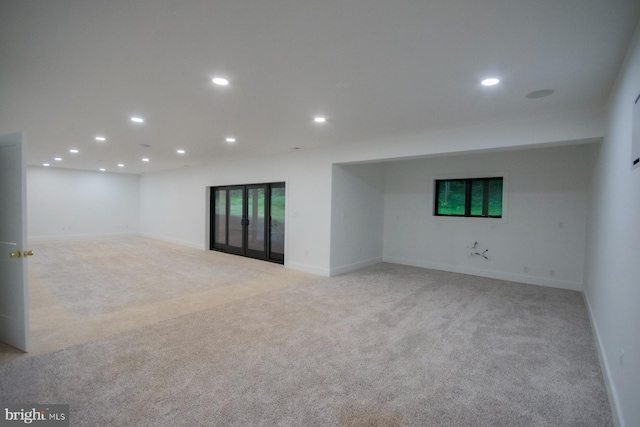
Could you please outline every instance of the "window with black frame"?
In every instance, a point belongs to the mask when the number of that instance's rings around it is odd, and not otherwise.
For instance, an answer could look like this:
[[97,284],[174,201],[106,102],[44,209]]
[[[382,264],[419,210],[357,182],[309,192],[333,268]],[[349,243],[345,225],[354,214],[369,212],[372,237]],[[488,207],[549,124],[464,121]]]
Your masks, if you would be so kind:
[[502,218],[503,186],[503,177],[498,177],[485,178],[447,179],[435,181],[435,192],[434,215],[439,216],[470,217]]

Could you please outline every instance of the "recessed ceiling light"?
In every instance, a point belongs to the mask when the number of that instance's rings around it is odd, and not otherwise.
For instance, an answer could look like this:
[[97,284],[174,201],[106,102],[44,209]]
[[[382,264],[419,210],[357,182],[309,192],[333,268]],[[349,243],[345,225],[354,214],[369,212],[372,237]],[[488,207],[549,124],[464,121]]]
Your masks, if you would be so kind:
[[314,118],[314,121],[317,123],[324,123],[326,122],[326,118],[322,116],[318,116]]
[[140,117],[135,117],[135,116],[130,118],[131,121],[137,123],[143,123],[144,121],[144,119]]
[[527,94],[526,93],[526,98],[533,99],[545,97],[550,95],[554,93],[554,89],[542,89],[544,90],[539,90],[533,91]]
[[49,167],[51,165],[48,163],[43,163],[44,168],[45,167]]
[[75,149],[70,149],[69,152],[72,153],[76,154],[79,153],[79,150]]
[[185,154],[185,150],[179,149],[176,151],[178,154]]
[[117,164],[118,167],[123,168],[125,165],[121,163]]
[[498,78],[488,78],[481,81],[481,84],[485,86],[492,86],[496,85],[501,82],[500,81]]
[[62,158],[58,157],[55,157],[54,160],[57,161],[62,161]]
[[213,83],[220,86],[225,86],[229,84],[229,82],[226,78],[220,77],[214,77],[212,80]]
[[103,142],[101,141],[106,141],[106,138],[103,136],[97,136],[96,135],[95,140],[99,141]]
[[148,162],[151,160],[148,158],[142,158],[142,161],[144,162]]
[[226,142],[231,143],[235,143],[236,141],[237,140],[233,137],[227,137],[225,140]]
[[103,168],[98,169],[102,172],[107,171],[105,170],[107,169]]

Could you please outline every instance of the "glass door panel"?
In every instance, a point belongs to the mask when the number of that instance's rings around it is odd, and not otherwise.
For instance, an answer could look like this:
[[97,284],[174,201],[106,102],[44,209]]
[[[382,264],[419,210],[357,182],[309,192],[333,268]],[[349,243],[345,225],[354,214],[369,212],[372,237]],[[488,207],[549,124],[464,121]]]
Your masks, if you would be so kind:
[[284,261],[285,210],[285,189],[284,184],[272,184],[270,187],[269,208],[270,216],[270,233],[269,258],[278,261]]
[[214,247],[224,245],[225,247],[227,242],[226,229],[227,220],[226,199],[226,190],[222,189],[217,189],[214,193],[214,209],[215,213],[214,222]]
[[264,187],[259,188],[248,188],[247,193],[247,201],[248,213],[247,217],[248,221],[247,236],[247,249],[265,252],[265,194]]
[[228,252],[235,253],[243,254],[244,246],[244,237],[243,233],[244,223],[244,187],[237,188],[228,188],[228,220],[227,224],[228,234]]
[[260,184],[214,187],[211,192],[210,227],[211,232],[210,249],[219,250],[226,252],[255,258],[283,263],[284,259],[285,184],[286,183],[274,183],[270,184]]
[[247,255],[253,257],[266,259],[266,239],[265,220],[266,206],[265,202],[266,192],[266,184],[259,186],[247,186]]

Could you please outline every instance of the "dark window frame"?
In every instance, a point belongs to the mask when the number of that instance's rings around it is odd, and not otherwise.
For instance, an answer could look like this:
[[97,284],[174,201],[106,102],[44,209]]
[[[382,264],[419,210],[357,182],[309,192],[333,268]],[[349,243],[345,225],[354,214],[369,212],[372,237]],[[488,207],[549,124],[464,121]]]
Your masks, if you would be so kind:
[[[504,215],[504,188],[505,178],[502,176],[493,176],[491,177],[471,178],[437,179],[434,182],[434,216],[443,217],[466,218],[488,218],[501,219]],[[465,198],[464,215],[439,213],[440,182],[465,182]],[[502,185],[502,204],[501,215],[489,215],[489,187],[488,182],[492,180],[500,180]],[[475,215],[471,214],[472,202],[472,187],[474,182],[482,182],[483,186],[482,211],[482,215]]]
[[[272,231],[271,201],[272,189],[279,188],[286,189],[286,182],[272,182],[268,183],[231,185],[209,187],[210,194],[209,225],[209,249],[212,250],[276,263],[280,264],[284,264],[284,248],[282,253],[273,251],[271,245]],[[264,250],[256,250],[248,248],[248,241],[247,228],[250,223],[248,219],[248,193],[250,189],[260,189],[264,189]],[[229,190],[242,190],[243,194],[242,201],[242,242],[240,246],[233,246],[229,244],[229,228],[228,219],[230,215],[230,197]],[[223,243],[217,241],[216,236],[216,191],[225,191],[224,200],[224,215],[225,227],[223,239]]]

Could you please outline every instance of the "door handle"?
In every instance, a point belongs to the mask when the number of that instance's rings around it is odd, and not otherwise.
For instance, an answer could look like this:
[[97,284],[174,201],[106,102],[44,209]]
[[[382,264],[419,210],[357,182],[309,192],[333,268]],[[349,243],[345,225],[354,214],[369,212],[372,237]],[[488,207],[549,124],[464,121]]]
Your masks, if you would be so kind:
[[31,250],[21,252],[21,251],[10,252],[10,258],[17,258],[33,256],[35,251]]

